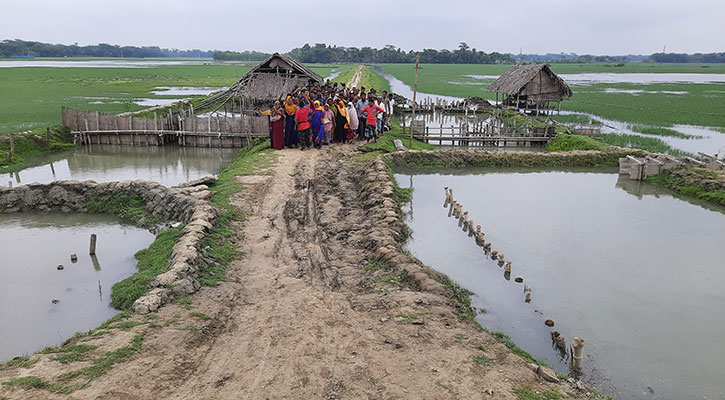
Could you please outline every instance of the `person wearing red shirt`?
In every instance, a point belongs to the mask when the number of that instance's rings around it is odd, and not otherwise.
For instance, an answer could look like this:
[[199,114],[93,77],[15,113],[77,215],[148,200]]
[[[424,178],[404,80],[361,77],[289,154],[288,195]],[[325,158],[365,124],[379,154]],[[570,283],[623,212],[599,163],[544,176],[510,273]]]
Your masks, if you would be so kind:
[[367,106],[362,109],[361,114],[366,117],[365,136],[366,137],[368,144],[372,138],[377,143],[377,114],[384,111],[384,109],[375,104],[371,101]]
[[295,116],[295,122],[296,130],[298,131],[301,150],[304,150],[311,147],[310,133],[309,110],[309,104],[306,99],[302,99],[300,103],[300,108],[296,111]]

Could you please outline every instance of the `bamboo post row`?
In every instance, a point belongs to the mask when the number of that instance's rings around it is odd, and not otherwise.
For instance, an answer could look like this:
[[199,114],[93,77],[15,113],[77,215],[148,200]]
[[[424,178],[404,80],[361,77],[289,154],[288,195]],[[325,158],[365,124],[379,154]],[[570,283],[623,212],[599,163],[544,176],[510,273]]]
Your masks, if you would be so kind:
[[[492,245],[491,242],[485,242],[485,235],[481,230],[481,225],[474,225],[474,221],[468,218],[470,212],[463,209],[462,205],[454,199],[453,192],[453,188],[444,187],[445,195],[445,199],[443,207],[449,209],[448,216],[452,216],[458,219],[458,225],[465,232],[467,232],[469,237],[473,237],[477,245],[482,247],[485,254],[490,255],[493,260],[497,261],[499,266],[504,268],[504,276],[509,281],[512,269],[512,262],[507,260],[504,254],[496,250],[491,250]],[[572,360],[572,365],[575,370],[580,370],[583,357],[583,339],[575,337],[573,341]],[[524,300],[526,304],[532,302],[531,288],[524,284]],[[553,326],[555,322],[548,320],[544,323],[548,326]],[[514,282],[520,283],[523,282],[523,278],[517,277]],[[559,342],[563,347],[564,338],[560,336]],[[558,331],[556,337],[559,337]]]

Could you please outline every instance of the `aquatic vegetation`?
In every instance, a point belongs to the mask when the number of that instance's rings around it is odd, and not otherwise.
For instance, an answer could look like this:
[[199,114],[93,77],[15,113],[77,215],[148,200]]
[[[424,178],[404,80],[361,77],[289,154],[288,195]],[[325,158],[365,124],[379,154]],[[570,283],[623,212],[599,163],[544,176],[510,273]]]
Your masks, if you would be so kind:
[[634,125],[629,126],[633,131],[648,135],[659,136],[665,136],[681,138],[687,139],[700,138],[701,136],[686,134],[675,130],[670,128],[650,126]]
[[636,135],[620,134],[602,134],[600,136],[604,142],[610,145],[622,147],[640,149],[652,152],[663,153],[678,157],[687,156],[692,156],[692,154],[687,152],[676,149],[674,149],[666,143],[660,139],[652,137],[645,137]]
[[45,127],[36,129],[29,133],[12,135],[14,142],[14,152],[9,163],[6,155],[10,150],[10,144],[8,140],[0,141],[0,172],[15,172],[33,165],[33,157],[39,156],[45,154],[67,150],[74,148],[73,139],[69,129],[59,125],[50,127],[48,132]]
[[585,150],[598,150],[602,151],[606,150],[609,146],[602,142],[594,139],[590,137],[581,135],[559,134],[555,139],[551,141],[547,147],[547,150],[552,151],[562,151]]

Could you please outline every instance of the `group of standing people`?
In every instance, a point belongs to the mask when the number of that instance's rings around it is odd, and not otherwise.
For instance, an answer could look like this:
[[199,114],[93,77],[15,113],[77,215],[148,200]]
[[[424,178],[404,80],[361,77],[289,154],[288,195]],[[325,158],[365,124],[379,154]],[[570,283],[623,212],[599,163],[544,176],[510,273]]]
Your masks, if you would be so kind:
[[291,92],[282,94],[279,99],[265,111],[257,110],[261,115],[268,115],[270,119],[270,129],[271,147],[275,149],[290,148],[298,148],[305,150],[313,147],[319,149],[331,143],[345,143],[357,140],[375,141],[386,129],[390,129],[390,119],[394,111],[395,102],[392,95],[383,90],[379,92],[375,89],[370,89],[367,93],[365,88],[347,88],[345,84],[332,83],[328,80],[322,85],[315,83],[308,87],[295,87]]

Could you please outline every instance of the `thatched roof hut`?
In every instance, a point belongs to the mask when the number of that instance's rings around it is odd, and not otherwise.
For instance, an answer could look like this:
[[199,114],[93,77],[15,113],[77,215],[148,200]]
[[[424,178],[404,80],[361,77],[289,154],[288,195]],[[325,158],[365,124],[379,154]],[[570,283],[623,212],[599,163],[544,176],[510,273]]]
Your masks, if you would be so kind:
[[228,89],[209,98],[200,104],[198,108],[215,106],[218,108],[229,101],[234,102],[236,98],[248,105],[254,105],[262,103],[268,103],[279,98],[281,94],[292,91],[295,86],[308,86],[316,83],[323,84],[324,78],[292,57],[278,53],[274,53],[249,71]]
[[568,85],[545,64],[522,65],[518,64],[512,67],[489,86],[486,90],[497,93],[497,102],[499,93],[503,94],[502,105],[507,106],[513,106],[517,108],[543,110],[550,109],[549,102],[554,102],[558,104],[566,97],[572,97],[572,92]]

